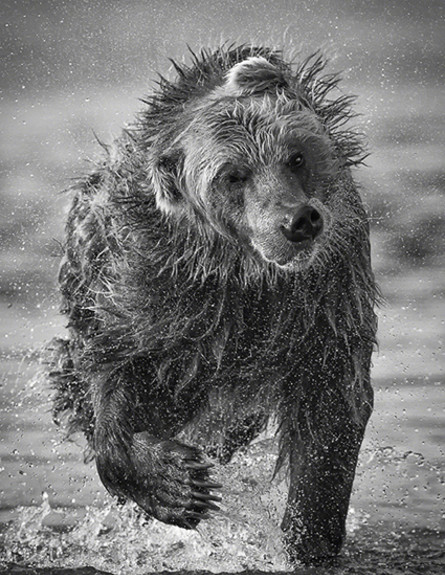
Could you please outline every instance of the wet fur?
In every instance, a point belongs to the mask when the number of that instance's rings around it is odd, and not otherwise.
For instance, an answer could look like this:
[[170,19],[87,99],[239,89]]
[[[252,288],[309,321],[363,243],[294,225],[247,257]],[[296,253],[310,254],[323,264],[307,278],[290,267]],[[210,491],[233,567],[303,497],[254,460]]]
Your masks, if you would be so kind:
[[[291,475],[296,473],[292,446],[308,437],[314,445],[329,445],[336,410],[362,433],[373,405],[369,381],[370,356],[375,339],[376,323],[373,308],[378,294],[370,266],[368,222],[349,168],[360,163],[365,155],[358,135],[344,126],[352,115],[349,96],[330,97],[337,90],[338,77],[323,74],[324,60],[316,55],[298,66],[285,62],[280,53],[265,48],[240,47],[193,55],[192,65],[174,64],[178,75],[174,83],[161,78],[159,90],[149,98],[136,123],[105,151],[104,158],[93,174],[78,183],[67,225],[65,253],[60,270],[60,284],[70,329],[70,339],[54,341],[51,376],[56,391],[54,413],[56,420],[67,414],[69,431],[84,431],[93,453],[99,449],[94,439],[98,385],[106,394],[119,394],[134,408],[126,414],[111,412],[115,445],[127,445],[133,433],[147,431],[162,439],[180,437],[227,461],[235,449],[263,429],[271,415],[278,418],[281,449],[277,466],[291,462]],[[170,182],[173,142],[184,126],[198,113],[195,103],[201,98],[213,98],[224,85],[227,71],[250,56],[266,59],[277,72],[268,74],[261,89],[299,103],[299,108],[322,125],[322,134],[308,133],[308,138],[322,138],[334,161],[325,165],[329,186],[325,202],[334,218],[322,245],[307,268],[293,274],[263,260],[255,251],[242,244],[222,217],[210,222],[201,203],[180,215],[161,213],[153,190],[161,185],[174,196],[175,182]],[[306,551],[310,543],[301,546],[290,522],[290,556],[316,557],[326,552]],[[258,78],[245,78],[245,91],[258,85]],[[154,405],[158,420],[144,407]],[[121,494],[129,491],[121,480]],[[150,179],[156,163],[157,175]]]

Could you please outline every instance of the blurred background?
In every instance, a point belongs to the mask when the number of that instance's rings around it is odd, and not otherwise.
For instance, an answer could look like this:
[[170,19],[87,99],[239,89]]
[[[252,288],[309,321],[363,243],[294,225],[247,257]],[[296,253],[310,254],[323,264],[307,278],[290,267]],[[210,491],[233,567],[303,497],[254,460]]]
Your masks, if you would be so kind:
[[[355,123],[366,133],[371,156],[356,175],[371,216],[374,268],[386,301],[379,313],[379,348],[374,361],[376,407],[362,454],[350,516],[350,547],[344,560],[363,567],[365,554],[372,573],[380,572],[377,563],[392,562],[393,574],[428,567],[427,573],[441,573],[439,543],[443,534],[444,412],[443,408],[445,289],[445,170],[444,166],[445,136],[445,29],[443,0],[366,0],[278,0],[268,3],[245,0],[75,0],[3,0],[0,7],[2,66],[0,156],[0,560],[26,565],[93,565],[113,572],[130,565],[133,572],[182,567],[233,570],[256,567],[273,571],[284,566],[275,516],[282,504],[283,490],[271,486],[266,495],[245,481],[244,471],[265,479],[274,447],[266,438],[260,450],[253,448],[220,475],[230,474],[232,485],[223,516],[195,535],[159,524],[144,526],[131,510],[116,511],[97,479],[94,465],[82,463],[82,439],[67,443],[50,419],[50,391],[38,375],[38,351],[54,335],[63,335],[64,321],[58,314],[57,268],[70,194],[62,192],[87,171],[101,151],[96,138],[109,143],[142,106],[139,99],[153,90],[158,72],[173,77],[169,57],[187,60],[187,44],[194,50],[227,42],[259,43],[300,51],[303,57],[320,47],[331,60],[329,71],[343,71],[343,91],[358,94],[357,110],[362,114]],[[240,506],[247,508],[247,519],[240,518]]]

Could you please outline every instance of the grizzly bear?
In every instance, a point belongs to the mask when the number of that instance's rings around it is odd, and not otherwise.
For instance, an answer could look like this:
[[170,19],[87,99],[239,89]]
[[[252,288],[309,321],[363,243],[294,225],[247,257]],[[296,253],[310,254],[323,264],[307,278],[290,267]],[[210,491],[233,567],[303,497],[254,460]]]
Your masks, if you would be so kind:
[[83,430],[94,455],[101,480],[110,493],[134,500],[148,515],[189,530],[218,508],[220,486],[212,481],[209,457],[224,462],[261,432],[273,416],[279,437],[277,469],[288,465],[289,491],[282,527],[289,558],[311,563],[337,554],[343,542],[346,516],[360,446],[372,406],[370,363],[376,332],[375,306],[377,291],[371,269],[368,220],[350,170],[365,157],[359,134],[348,127],[352,98],[337,93],[338,76],[324,74],[325,60],[317,54],[299,64],[288,62],[278,50],[243,45],[193,54],[190,65],[173,63],[177,76],[173,82],[161,77],[158,88],[147,100],[135,123],[107,150],[96,170],[77,184],[66,228],[66,241],[60,271],[63,311],[68,317],[69,339],[56,341],[51,376],[56,390],[54,416],[68,412],[70,430]]

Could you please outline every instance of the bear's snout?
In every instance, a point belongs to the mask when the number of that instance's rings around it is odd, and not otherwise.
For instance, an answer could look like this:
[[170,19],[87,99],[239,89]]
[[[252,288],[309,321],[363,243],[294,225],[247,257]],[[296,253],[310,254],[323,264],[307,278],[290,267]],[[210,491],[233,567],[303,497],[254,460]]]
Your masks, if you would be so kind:
[[301,207],[294,216],[289,226],[281,225],[281,230],[287,240],[296,243],[308,240],[313,240],[320,234],[323,228],[323,218],[319,211],[315,208],[306,204],[305,206]]

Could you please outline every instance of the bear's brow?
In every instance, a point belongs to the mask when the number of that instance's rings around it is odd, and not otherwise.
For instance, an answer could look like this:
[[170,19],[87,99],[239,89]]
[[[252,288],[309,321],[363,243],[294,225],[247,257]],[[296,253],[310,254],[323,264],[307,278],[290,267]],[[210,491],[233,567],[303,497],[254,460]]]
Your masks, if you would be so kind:
[[308,137],[314,138],[313,125],[307,125],[307,118],[299,118],[295,115],[283,115],[277,114],[272,119],[267,113],[261,114],[261,110],[255,109],[248,110],[247,113],[241,113],[236,109],[222,111],[218,114],[212,116],[212,120],[207,126],[206,132],[210,139],[219,145],[240,152],[249,161],[266,163],[271,156],[276,160],[286,161],[291,152],[299,151],[303,148]]
[[249,130],[258,126],[272,124],[281,117],[287,115],[291,112],[295,113],[296,111],[301,110],[300,104],[296,101],[283,98],[272,97],[267,95],[262,97],[234,98],[229,98],[225,97],[221,99],[201,102],[200,106],[192,108],[194,121],[206,125],[215,125],[220,126],[224,124],[230,124],[231,126],[240,125]]

